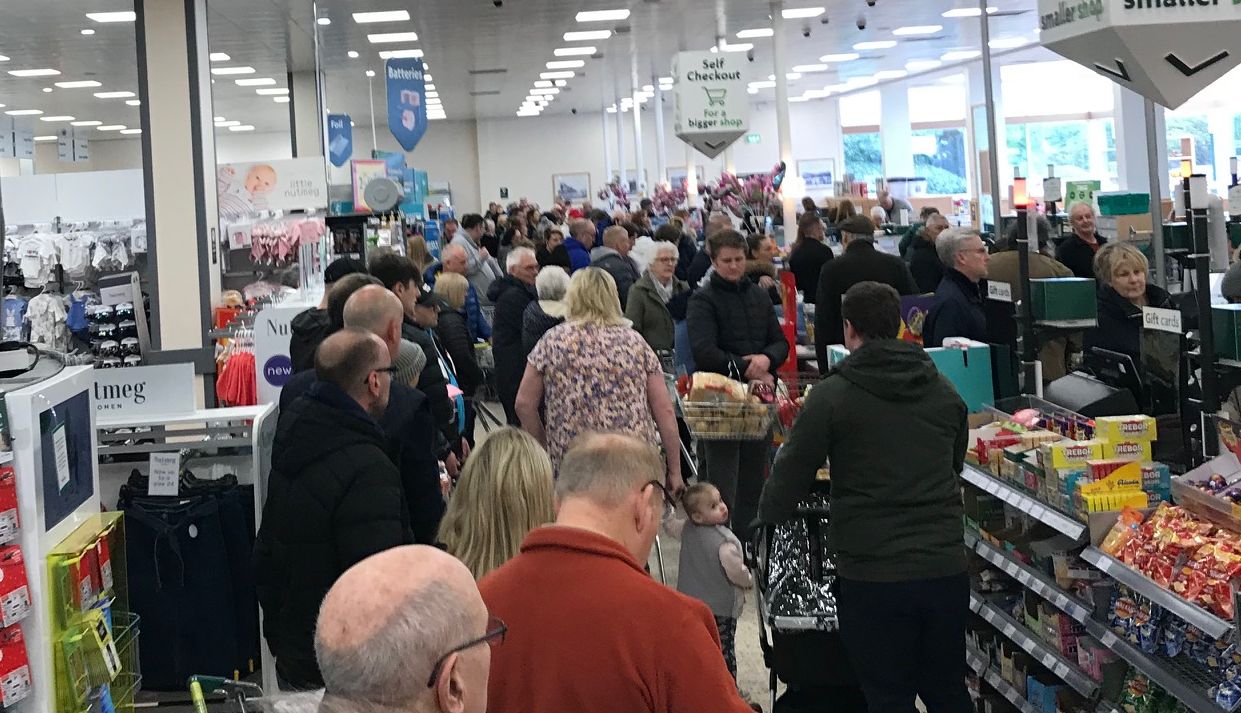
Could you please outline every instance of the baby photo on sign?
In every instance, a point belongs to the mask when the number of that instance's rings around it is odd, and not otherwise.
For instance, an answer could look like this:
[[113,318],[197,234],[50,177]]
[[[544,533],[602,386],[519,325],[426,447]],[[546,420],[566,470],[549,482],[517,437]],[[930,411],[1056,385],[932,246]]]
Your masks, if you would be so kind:
[[228,219],[237,218],[247,214],[268,209],[268,196],[276,186],[279,180],[277,172],[270,164],[258,163],[250,166],[242,173],[232,166],[220,166],[217,175],[217,184],[219,196],[219,209],[222,217]]

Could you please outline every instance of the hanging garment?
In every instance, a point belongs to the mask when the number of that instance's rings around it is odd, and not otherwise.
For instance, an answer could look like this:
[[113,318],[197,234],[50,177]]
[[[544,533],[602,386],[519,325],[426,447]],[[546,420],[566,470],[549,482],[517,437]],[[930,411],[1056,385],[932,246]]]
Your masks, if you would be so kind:
[[2,315],[2,322],[0,322],[0,337],[5,341],[25,341],[26,328],[25,317],[28,306],[28,300],[17,296],[9,296],[4,299]]

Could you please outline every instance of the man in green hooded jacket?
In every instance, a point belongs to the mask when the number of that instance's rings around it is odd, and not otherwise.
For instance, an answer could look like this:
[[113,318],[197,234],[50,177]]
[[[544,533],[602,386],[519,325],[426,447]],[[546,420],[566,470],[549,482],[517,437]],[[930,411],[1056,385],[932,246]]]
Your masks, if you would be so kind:
[[900,300],[894,288],[874,282],[861,282],[848,290],[843,299],[844,341],[851,354],[812,389],[785,445],[779,452],[761,497],[759,514],[764,523],[785,521],[811,488],[818,470],[828,461],[831,478],[830,541],[837,558],[839,620],[842,639],[866,695],[871,713],[914,710],[916,696],[921,698],[929,713],[970,710],[965,683],[965,633],[970,589],[962,540],[962,507],[957,479],[962,468],[968,437],[967,406],[921,347],[898,340]]

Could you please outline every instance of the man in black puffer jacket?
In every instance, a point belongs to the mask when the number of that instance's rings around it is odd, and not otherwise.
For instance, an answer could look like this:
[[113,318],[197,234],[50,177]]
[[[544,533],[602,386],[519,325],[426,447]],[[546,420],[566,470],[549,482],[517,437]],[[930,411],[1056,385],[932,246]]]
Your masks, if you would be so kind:
[[521,426],[514,407],[517,392],[525,370],[528,355],[523,346],[522,331],[525,310],[529,304],[537,299],[535,284],[539,269],[537,258],[533,250],[526,248],[516,248],[506,255],[506,267],[508,274],[492,283],[488,296],[495,306],[493,325],[493,348],[498,393],[509,425]]
[[340,322],[333,322],[329,303],[329,296],[334,286],[349,275],[358,274],[364,276],[368,273],[365,264],[353,258],[341,257],[329,264],[324,272],[325,285],[323,299],[317,308],[308,309],[294,317],[291,322],[290,353],[294,374],[312,370],[314,365],[314,353],[320,343],[330,335],[341,328]]
[[258,597],[264,614],[264,635],[276,659],[277,674],[284,688],[304,690],[323,687],[315,656],[314,633],[319,606],[330,587],[345,570],[374,553],[413,542],[400,474],[387,451],[387,441],[377,422],[387,407],[392,376],[389,352],[380,337],[360,330],[345,329],[327,338],[318,349],[315,368],[318,380],[307,395],[296,400],[280,420],[273,448],[272,470],[253,562]]
[[[746,278],[746,241],[737,231],[726,229],[713,234],[707,245],[714,271],[707,283],[690,298],[687,314],[689,337],[697,370],[714,372],[745,382],[759,381],[774,385],[774,374],[789,356],[788,343],[778,321],[768,292]],[[717,441],[704,443],[705,459],[704,479],[717,486],[732,515],[733,529],[743,541],[747,541],[748,529],[757,511],[766,462],[767,444],[762,440],[752,441]]]

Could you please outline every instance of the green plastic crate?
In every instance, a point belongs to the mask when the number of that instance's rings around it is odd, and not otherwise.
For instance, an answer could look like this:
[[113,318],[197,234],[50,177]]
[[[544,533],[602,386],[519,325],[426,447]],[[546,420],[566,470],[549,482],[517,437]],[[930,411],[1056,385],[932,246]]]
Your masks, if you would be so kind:
[[1149,193],[1117,193],[1105,194],[1096,194],[1100,214],[1108,216],[1145,214],[1150,212],[1150,198]]
[[1241,304],[1229,304],[1212,306],[1212,317],[1215,347],[1218,356],[1234,360],[1241,360]]
[[1163,224],[1164,250],[1179,249],[1192,249],[1190,238],[1188,225],[1184,222],[1177,222]]
[[1088,320],[1097,319],[1097,296],[1095,279],[1074,278],[1051,278],[1031,280],[1031,295],[1033,312],[1036,320],[1045,321]]

